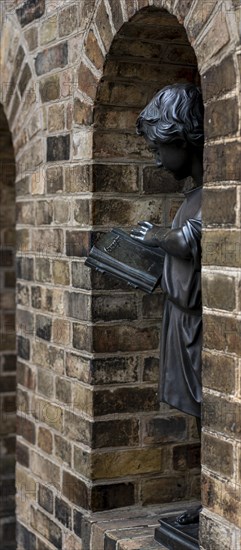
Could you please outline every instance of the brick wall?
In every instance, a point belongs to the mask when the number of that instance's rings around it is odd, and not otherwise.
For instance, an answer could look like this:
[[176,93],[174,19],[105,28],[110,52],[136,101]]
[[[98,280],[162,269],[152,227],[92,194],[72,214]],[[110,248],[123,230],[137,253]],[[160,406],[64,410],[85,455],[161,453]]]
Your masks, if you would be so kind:
[[1,252],[0,273],[0,294],[1,300],[0,317],[1,321],[0,344],[0,405],[1,409],[0,432],[0,458],[1,462],[0,477],[1,496],[0,505],[0,538],[6,541],[15,540],[14,530],[15,524],[14,512],[15,478],[14,472],[15,466],[16,419],[15,415],[16,403],[16,356],[15,333],[15,207],[15,189],[14,185],[15,175],[15,168],[13,147],[8,125],[2,106],[0,106],[0,141],[1,145],[0,152],[0,190],[1,202],[0,225]]
[[240,403],[239,374],[239,237],[240,128],[239,79],[240,67],[239,4],[232,0],[203,2],[174,0],[105,0],[61,3],[54,0],[27,0],[6,3],[1,7],[3,26],[1,47],[2,101],[12,136],[16,162],[17,242],[18,424],[17,505],[19,549],[90,548],[91,512],[141,503],[146,504],[185,498],[199,493],[197,436],[191,419],[157,402],[158,349],[161,320],[162,296],[160,292],[150,297],[89,271],[84,266],[84,260],[96,235],[114,225],[129,226],[145,216],[163,225],[169,225],[181,199],[174,182],[157,173],[142,140],[134,135],[134,123],[137,114],[160,86],[177,81],[199,82],[197,59],[206,108],[206,132],[203,261],[204,333],[203,511],[201,535],[201,546],[207,549],[210,541],[236,549],[239,524],[239,413]]

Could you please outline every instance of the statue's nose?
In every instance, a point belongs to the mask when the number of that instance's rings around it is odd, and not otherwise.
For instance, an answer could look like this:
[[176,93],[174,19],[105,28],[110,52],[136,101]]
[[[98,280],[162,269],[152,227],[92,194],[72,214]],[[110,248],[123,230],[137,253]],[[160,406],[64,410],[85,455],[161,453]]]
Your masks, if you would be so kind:
[[159,157],[156,157],[156,163],[158,167],[163,167],[163,164]]

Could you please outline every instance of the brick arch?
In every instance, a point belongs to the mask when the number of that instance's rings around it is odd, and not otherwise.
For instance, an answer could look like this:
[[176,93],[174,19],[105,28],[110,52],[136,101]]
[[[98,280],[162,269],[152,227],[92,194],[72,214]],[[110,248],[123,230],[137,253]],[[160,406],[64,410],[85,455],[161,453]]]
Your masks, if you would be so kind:
[[[204,6],[197,2],[167,2],[155,2],[155,7],[164,8],[175,16],[184,27],[197,58],[205,106],[205,163],[203,213],[204,221],[203,244],[203,266],[204,335],[203,368],[204,405],[204,444],[215,459],[215,463],[211,463],[208,451],[203,453],[203,512],[200,536],[203,548],[209,545],[210,529],[214,524],[217,531],[211,535],[213,544],[222,545],[221,537],[218,533],[223,520],[227,521],[226,540],[228,545],[232,545],[229,529],[230,525],[240,528],[240,483],[236,484],[238,463],[235,451],[239,436],[231,433],[227,410],[231,410],[230,418],[235,419],[241,404],[232,397],[240,394],[234,375],[240,356],[239,316],[240,312],[239,283],[236,269],[240,267],[240,239],[239,206],[240,194],[239,185],[241,177],[240,160],[240,98],[239,87],[241,62],[238,47],[240,43],[239,28],[239,8],[236,2],[211,2]],[[110,17],[111,1],[105,15],[106,20],[112,22],[99,27],[102,56],[105,49],[107,59],[105,67],[99,64],[98,69],[102,75],[103,82],[99,83],[98,73],[88,61],[88,51],[86,55],[85,81],[91,86],[91,96],[93,103],[97,97],[96,124],[109,124],[109,129],[115,120],[102,115],[98,100],[105,95],[103,83],[107,76],[106,69],[110,61],[117,34],[112,37],[114,20],[117,16],[113,9]],[[99,142],[99,156],[94,153],[97,158],[97,165],[94,169],[98,190],[107,191],[108,181],[112,184],[116,176],[107,170],[96,176],[106,154],[111,159],[115,145],[111,147],[111,138],[108,153],[103,135]],[[125,29],[124,18],[131,20],[148,9],[148,2],[129,2],[125,4],[126,11],[122,11],[123,3],[119,7],[119,20],[115,28]],[[230,465],[228,469],[218,464],[220,453],[229,452]],[[230,500],[233,493],[237,512],[228,511],[225,502]],[[108,217],[108,208],[103,207],[101,216],[113,225],[115,220]],[[115,208],[120,214],[119,225],[123,217],[120,202]],[[230,369],[230,378],[228,386],[225,363]],[[210,501],[210,492],[216,495],[214,503]],[[111,92],[105,96],[109,102],[114,89],[114,85]],[[226,488],[224,479],[226,474],[230,477]],[[123,214],[129,221],[127,208]],[[93,215],[98,214],[98,205]],[[106,38],[107,26],[110,32]],[[119,22],[122,13],[123,23]],[[80,78],[80,90],[83,85]],[[97,143],[94,136],[94,148]],[[222,290],[216,291],[219,285]],[[109,170],[110,161],[106,165]],[[221,401],[220,409],[217,401]]]
[[[15,521],[15,460],[24,466],[28,465],[25,446],[20,442],[16,442],[16,432],[21,433],[16,426],[15,405],[17,392],[18,410],[18,428],[20,424],[19,418],[24,414],[22,395],[29,385],[26,361],[28,350],[28,341],[25,335],[31,333],[31,328],[21,316],[21,307],[28,302],[28,292],[23,282],[16,283],[16,279],[29,278],[24,267],[33,261],[29,258],[22,259],[30,249],[30,235],[31,227],[34,223],[34,200],[29,197],[36,192],[39,184],[40,166],[44,158],[44,151],[42,147],[42,141],[38,136],[42,129],[42,119],[38,103],[36,83],[31,56],[16,16],[12,13],[3,13],[4,17],[0,43],[1,59],[0,71],[1,75],[0,106],[1,146],[0,161],[1,171],[0,178],[1,200],[1,306],[0,310],[1,322],[1,342],[0,351],[2,428],[1,433],[1,484],[3,496],[1,501],[0,520],[0,540],[3,545],[7,544],[11,548],[16,548]],[[17,391],[16,379],[21,386]]]
[[[167,84],[177,82],[199,82],[196,58],[183,27],[174,15],[158,7],[151,6],[140,10],[121,26],[111,43],[95,98],[92,86],[94,109],[93,156],[93,176],[92,223],[95,232],[105,231],[114,226],[130,229],[141,219],[147,219],[164,227],[169,227],[174,214],[182,201],[181,188],[174,179],[157,170],[143,139],[136,135],[135,126],[137,115],[159,89]],[[165,447],[173,458],[166,466],[165,473],[151,468],[144,480],[137,480],[136,472],[129,468],[129,475],[137,487],[135,504],[157,504],[164,498],[168,501],[181,498],[185,499],[199,497],[199,466],[197,458],[200,445],[198,439],[190,435],[192,430],[190,418],[165,406],[160,408],[156,398],[159,349],[159,335],[161,323],[163,296],[158,290],[151,297],[100,275],[92,274],[92,285],[98,295],[92,299],[100,304],[95,314],[94,339],[94,352],[106,355],[111,369],[122,362],[127,370],[134,359],[140,370],[134,386],[130,383],[125,386],[125,399],[116,404],[115,412],[134,413],[134,419],[138,421],[141,427],[137,453],[140,457],[146,452],[146,463],[153,452],[160,452]],[[188,452],[195,454],[196,459],[190,468],[186,463],[181,473],[175,463],[176,457]],[[169,441],[163,442],[161,433],[167,423],[170,427]],[[90,82],[81,70],[82,83],[88,96]],[[126,451],[131,456],[133,444],[130,440]],[[170,492],[165,487],[167,476],[170,484]],[[137,406],[137,396],[141,397]]]
[[1,38],[1,72],[2,76],[1,91],[1,97],[2,103],[12,136],[14,149],[16,160],[16,180],[21,179],[25,172],[29,172],[34,173],[33,159],[36,159],[36,165],[38,166],[44,161],[44,149],[41,141],[38,136],[42,130],[42,115],[39,104],[38,97],[38,90],[32,56],[30,54],[29,49],[21,28],[17,17],[15,13],[9,11],[5,16]]

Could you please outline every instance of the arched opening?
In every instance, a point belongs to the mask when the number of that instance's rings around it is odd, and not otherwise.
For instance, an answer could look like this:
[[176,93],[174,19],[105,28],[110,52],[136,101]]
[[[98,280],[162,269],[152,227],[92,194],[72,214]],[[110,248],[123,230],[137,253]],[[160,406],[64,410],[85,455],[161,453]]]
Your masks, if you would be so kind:
[[0,541],[10,549],[15,548],[15,448],[16,421],[15,416],[16,386],[16,355],[15,332],[15,168],[14,153],[11,135],[3,108],[0,104],[0,200],[1,204],[0,221],[1,256],[0,269],[0,296],[1,300],[0,315],[1,322],[0,345],[0,402],[1,412],[0,435],[0,453],[1,467],[0,476],[1,492],[0,515]]
[[[178,82],[200,83],[195,54],[189,42],[184,28],[175,17],[164,10],[155,8],[145,8],[135,15],[130,22],[124,24],[113,41],[105,63],[103,76],[98,88],[95,107],[93,185],[95,194],[93,200],[93,222],[96,233],[106,231],[114,226],[130,229],[140,220],[147,219],[163,227],[169,227],[176,211],[183,199],[181,191],[184,183],[179,184],[163,171],[157,169],[143,139],[135,135],[135,122],[138,114],[158,90],[166,85]],[[123,479],[133,482],[135,488],[133,500],[127,504],[150,504],[197,498],[200,492],[199,470],[200,466],[199,458],[200,446],[194,419],[158,402],[157,393],[159,362],[159,337],[161,325],[163,294],[158,290],[150,296],[95,273],[91,275],[94,291],[93,302],[93,319],[96,323],[96,352],[104,355],[112,375],[104,388],[116,395],[115,410],[107,407],[106,414],[114,413],[133,422],[133,431],[126,439],[122,449],[127,465],[123,472]],[[108,474],[113,483],[120,466],[114,463]],[[134,421],[137,428],[133,439]],[[132,463],[136,461],[140,465],[135,468]],[[122,377],[117,376],[118,369]]]

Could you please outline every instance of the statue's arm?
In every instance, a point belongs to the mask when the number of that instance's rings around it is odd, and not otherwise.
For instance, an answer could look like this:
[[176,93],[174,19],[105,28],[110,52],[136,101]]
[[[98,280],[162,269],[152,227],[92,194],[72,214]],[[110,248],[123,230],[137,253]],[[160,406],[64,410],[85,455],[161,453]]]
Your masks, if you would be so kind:
[[181,226],[177,228],[166,230],[168,229],[161,228],[148,222],[139,222],[140,228],[133,230],[131,234],[133,238],[142,242],[150,246],[160,247],[165,251],[170,254],[183,259],[190,259],[194,254],[196,255],[198,243],[200,243],[201,237],[201,218],[193,219],[188,220]]
[[[177,228],[168,230],[165,234],[160,235],[159,242],[159,246],[169,254],[184,259],[189,259],[194,256],[197,252],[197,247],[199,246],[201,239],[201,233],[202,225],[200,219],[190,219],[185,222],[182,226]],[[156,236],[158,239],[158,234]]]

